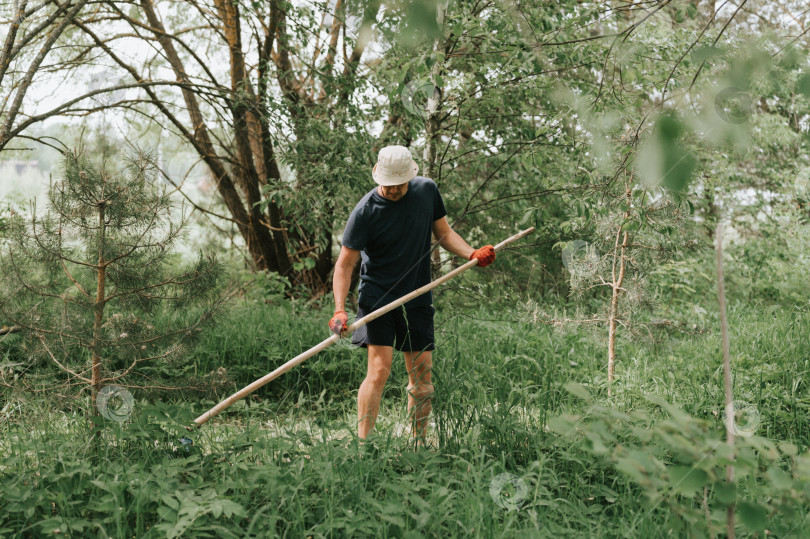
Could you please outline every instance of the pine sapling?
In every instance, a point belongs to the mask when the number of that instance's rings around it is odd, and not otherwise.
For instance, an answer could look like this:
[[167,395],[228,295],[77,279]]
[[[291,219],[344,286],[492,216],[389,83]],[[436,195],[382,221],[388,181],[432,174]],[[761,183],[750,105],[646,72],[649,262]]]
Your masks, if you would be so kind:
[[219,288],[223,268],[214,256],[200,254],[196,261],[183,268],[176,265],[172,251],[182,239],[186,220],[164,186],[155,181],[157,169],[150,157],[141,152],[130,157],[122,174],[113,174],[93,166],[83,152],[70,152],[64,157],[63,179],[50,184],[44,214],[40,215],[34,202],[28,219],[17,214],[8,224],[6,244],[0,260],[0,321],[23,334],[29,363],[24,375],[12,380],[0,380],[6,386],[34,392],[82,393],[89,390],[93,401],[92,414],[97,415],[96,399],[104,386],[112,384],[128,388],[172,387],[150,380],[171,373],[170,360],[181,358],[222,304]]

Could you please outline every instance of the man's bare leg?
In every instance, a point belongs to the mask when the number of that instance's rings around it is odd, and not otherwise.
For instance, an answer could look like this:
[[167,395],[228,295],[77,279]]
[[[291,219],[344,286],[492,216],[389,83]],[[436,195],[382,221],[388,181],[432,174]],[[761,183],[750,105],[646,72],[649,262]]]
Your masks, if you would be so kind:
[[433,394],[434,388],[431,382],[432,356],[432,351],[415,352],[404,352],[406,366],[409,378],[408,393],[408,409],[412,424],[412,436],[418,443],[422,443],[425,439],[428,420],[431,410],[431,398]]
[[375,425],[379,410],[380,403],[384,387],[390,373],[393,355],[393,347],[388,346],[368,345],[368,361],[367,376],[360,386],[358,394],[358,437],[364,440]]

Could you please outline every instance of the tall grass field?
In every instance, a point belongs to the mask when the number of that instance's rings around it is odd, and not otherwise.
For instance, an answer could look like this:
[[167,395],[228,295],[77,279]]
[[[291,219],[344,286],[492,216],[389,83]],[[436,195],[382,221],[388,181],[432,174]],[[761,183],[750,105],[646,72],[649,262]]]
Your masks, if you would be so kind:
[[[810,367],[810,315],[806,307],[759,304],[738,297],[729,307],[737,438],[733,453],[725,443],[722,370],[718,321],[709,300],[697,312],[681,303],[680,325],[650,324],[647,338],[620,339],[617,381],[607,397],[605,342],[599,331],[537,324],[515,307],[453,307],[464,299],[453,290],[438,295],[433,376],[435,391],[427,448],[410,442],[405,390],[408,380],[401,354],[396,355],[374,434],[363,444],[356,437],[356,391],[365,374],[365,353],[350,346],[335,345],[232,407],[197,431],[186,430],[193,419],[224,397],[324,339],[328,313],[300,304],[248,295],[233,301],[218,323],[183,362],[153,367],[156,374],[197,382],[180,391],[131,391],[135,401],[125,422],[102,419],[100,440],[90,440],[86,402],[47,393],[33,397],[4,389],[0,419],[0,537],[723,537],[727,506],[735,504],[739,537],[810,537],[810,444],[808,374]],[[736,482],[724,481],[728,463],[735,463]],[[15,340],[5,340],[7,361]]]

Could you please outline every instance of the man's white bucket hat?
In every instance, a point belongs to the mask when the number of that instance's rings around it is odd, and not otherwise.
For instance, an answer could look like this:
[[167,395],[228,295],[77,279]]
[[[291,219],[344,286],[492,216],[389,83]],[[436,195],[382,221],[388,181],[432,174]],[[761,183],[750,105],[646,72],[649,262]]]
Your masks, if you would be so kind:
[[412,158],[409,150],[403,146],[395,145],[385,147],[381,149],[378,155],[378,161],[373,168],[372,173],[372,177],[377,184],[384,186],[394,186],[406,183],[416,176],[418,169],[417,165]]

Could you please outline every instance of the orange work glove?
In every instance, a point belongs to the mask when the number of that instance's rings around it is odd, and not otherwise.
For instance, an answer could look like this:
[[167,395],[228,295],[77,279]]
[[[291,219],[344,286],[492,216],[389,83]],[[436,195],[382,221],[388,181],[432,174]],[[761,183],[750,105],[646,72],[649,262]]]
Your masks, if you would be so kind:
[[478,258],[478,266],[484,267],[492,263],[495,259],[496,254],[492,245],[487,245],[476,250],[470,255],[470,260]]
[[340,335],[343,332],[347,329],[348,316],[346,312],[341,310],[335,312],[332,318],[329,322],[329,327],[332,332]]

